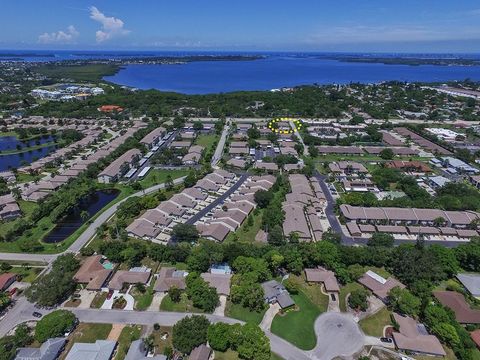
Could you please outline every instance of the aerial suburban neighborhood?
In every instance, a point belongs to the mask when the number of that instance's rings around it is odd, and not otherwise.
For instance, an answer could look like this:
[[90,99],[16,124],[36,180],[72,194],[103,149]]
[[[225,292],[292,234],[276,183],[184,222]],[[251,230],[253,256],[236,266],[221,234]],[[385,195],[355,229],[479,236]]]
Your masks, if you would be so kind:
[[[427,8],[422,2],[381,3],[344,1],[331,4],[268,2],[223,3],[142,1],[140,6],[120,0],[97,7],[82,0],[61,2],[24,0],[30,10],[24,11],[14,2],[2,5],[0,23],[13,28],[0,33],[0,360],[378,360],[480,360],[480,58],[473,43],[462,55],[460,50],[475,37],[479,11],[439,0]],[[44,18],[34,43],[24,39],[30,32],[12,23],[12,19],[31,29],[37,10]],[[427,28],[434,18],[451,31],[437,48],[427,41],[437,41],[438,34]],[[382,23],[407,9],[412,9],[407,22],[376,27],[359,17]],[[470,29],[465,40],[456,20],[442,18],[453,11]],[[307,34],[297,37],[312,16],[320,16]],[[138,31],[149,24],[152,34],[163,28],[161,37]],[[264,33],[266,43],[259,43],[252,31]],[[221,11],[225,20],[211,21]],[[236,22],[248,12],[249,22]],[[233,50],[212,51],[223,46]],[[19,41],[8,47],[13,36]]]

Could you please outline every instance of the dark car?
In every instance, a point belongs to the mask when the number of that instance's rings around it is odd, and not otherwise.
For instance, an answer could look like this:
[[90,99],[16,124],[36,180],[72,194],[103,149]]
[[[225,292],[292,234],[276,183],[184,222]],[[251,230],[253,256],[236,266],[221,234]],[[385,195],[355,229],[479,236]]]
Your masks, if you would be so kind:
[[380,340],[382,342],[388,343],[392,343],[394,341],[390,338],[386,337],[381,337]]
[[110,300],[114,292],[113,290],[110,290],[107,295],[107,300]]
[[43,315],[40,313],[35,311],[32,315],[37,318],[41,318]]

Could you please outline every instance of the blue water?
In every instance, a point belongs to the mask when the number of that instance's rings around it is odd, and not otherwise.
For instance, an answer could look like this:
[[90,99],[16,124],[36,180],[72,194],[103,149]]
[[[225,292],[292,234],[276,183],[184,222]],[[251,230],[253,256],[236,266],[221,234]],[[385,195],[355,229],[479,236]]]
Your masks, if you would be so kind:
[[[20,153],[0,155],[0,171],[7,170],[13,168],[18,168],[29,164],[36,160],[44,157],[54,151],[58,146],[53,145],[34,150],[31,150]],[[15,137],[13,136],[7,136],[3,137],[0,137],[0,151],[11,150],[16,150],[18,144],[23,148],[37,145],[36,144],[36,140],[30,140],[23,142]],[[37,139],[41,142],[41,144],[54,141],[52,136]]]
[[90,218],[96,214],[104,207],[118,196],[120,191],[116,190],[97,190],[94,194],[79,202],[78,206],[60,222],[56,226],[43,240],[46,243],[57,243],[62,241],[69,237],[72,234],[85,222],[80,215],[82,211],[88,212]]
[[218,93],[245,90],[268,90],[276,88],[313,84],[347,84],[351,82],[372,83],[393,80],[415,82],[440,82],[465,79],[480,80],[480,66],[445,66],[425,65],[419,66],[397,65],[386,65],[379,63],[350,63],[313,57],[271,56],[265,59],[246,61],[206,61],[192,62],[181,65],[129,65],[120,70],[116,75],[105,77],[106,80],[119,84],[144,89],[155,89],[190,94],[199,94]]
[[[17,144],[22,148],[32,147],[40,144],[44,144],[49,142],[53,142],[55,140],[53,136],[48,135],[48,136],[38,138],[24,141],[19,139],[15,136],[4,136],[0,137],[0,151],[11,150],[17,150]],[[18,149],[19,151],[22,149]]]

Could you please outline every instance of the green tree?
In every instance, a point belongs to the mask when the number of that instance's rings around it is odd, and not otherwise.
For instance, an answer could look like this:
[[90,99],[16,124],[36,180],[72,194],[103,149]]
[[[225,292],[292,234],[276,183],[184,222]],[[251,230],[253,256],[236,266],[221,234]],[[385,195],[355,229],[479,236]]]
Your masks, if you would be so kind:
[[67,298],[75,289],[76,285],[73,280],[73,276],[78,268],[79,266],[79,261],[75,258],[74,254],[68,254],[60,256],[53,262],[51,272],[41,276],[33,283],[31,287],[26,290],[26,295],[28,299],[42,306],[54,306]]
[[192,272],[187,276],[186,281],[186,292],[189,299],[191,299],[194,306],[203,310],[206,312],[211,312],[215,309],[219,302],[218,295],[216,289],[212,287],[196,273]]
[[269,204],[273,198],[273,193],[270,191],[260,190],[255,192],[254,196],[254,200],[257,204],[259,208],[266,208]]
[[442,342],[446,343],[449,347],[455,348],[460,345],[460,339],[456,330],[454,326],[448,323],[438,323],[432,328],[432,332],[437,335]]
[[207,336],[209,345],[212,349],[224,352],[230,347],[230,327],[228,324],[219,322],[215,324],[211,324],[208,329]]
[[370,246],[392,247],[393,247],[394,243],[394,237],[390,234],[377,232],[372,235],[372,236],[368,241],[367,245]]
[[394,154],[393,150],[389,148],[384,148],[379,154],[380,157],[385,160],[390,160],[394,158]]
[[411,294],[409,290],[398,287],[394,287],[389,293],[388,296],[390,305],[393,309],[393,310],[402,314],[409,315],[415,317],[420,313],[421,300],[412,294]]
[[284,244],[285,244],[285,239],[283,233],[282,227],[279,225],[275,225],[268,233],[268,235],[267,240],[269,244],[276,246],[280,246]]
[[71,331],[76,324],[77,320],[75,316],[72,312],[65,310],[58,310],[46,315],[41,319],[38,322],[35,328],[35,338],[38,342],[42,343],[50,338],[63,336],[66,332]]
[[178,224],[173,227],[172,232],[171,234],[174,240],[178,242],[187,242],[192,243],[197,241],[199,237],[199,235],[198,231],[194,225],[182,223],[183,224]]
[[254,324],[248,323],[242,327],[242,335],[241,340],[237,346],[237,350],[240,358],[248,360],[269,360],[271,356],[270,345],[270,341],[259,327]]
[[208,320],[205,316],[197,315],[192,315],[184,318],[178,322],[173,326],[172,337],[172,343],[175,349],[183,353],[188,354],[196,347],[207,342],[207,332],[210,324]]
[[362,288],[361,289],[357,289],[352,291],[349,296],[348,299],[348,303],[350,307],[350,308],[358,310],[365,311],[368,309],[368,298],[369,294],[367,290],[366,290]]
[[172,286],[171,288],[170,286],[168,293],[170,298],[174,303],[178,303],[181,299],[181,296],[182,292],[178,287],[174,286]]

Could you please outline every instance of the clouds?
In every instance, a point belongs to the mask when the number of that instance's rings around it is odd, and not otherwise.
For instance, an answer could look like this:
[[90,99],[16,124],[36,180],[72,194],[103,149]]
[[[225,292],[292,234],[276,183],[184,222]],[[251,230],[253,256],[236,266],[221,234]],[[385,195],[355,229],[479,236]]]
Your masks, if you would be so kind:
[[70,44],[74,43],[76,39],[79,35],[79,33],[73,25],[69,25],[66,31],[60,30],[56,32],[48,33],[46,32],[38,36],[38,43],[43,44]]
[[131,31],[124,28],[124,22],[120,19],[113,17],[108,17],[94,6],[89,7],[90,14],[90,18],[95,21],[101,24],[102,26],[101,30],[96,31],[96,39],[97,43],[101,43],[108,40],[118,36],[123,36],[129,34]]

